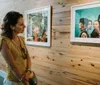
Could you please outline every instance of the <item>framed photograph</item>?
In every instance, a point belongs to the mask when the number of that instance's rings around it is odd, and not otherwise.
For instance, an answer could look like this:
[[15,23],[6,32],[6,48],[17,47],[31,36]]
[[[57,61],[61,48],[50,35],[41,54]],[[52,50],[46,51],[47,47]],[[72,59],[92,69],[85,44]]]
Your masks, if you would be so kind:
[[94,2],[92,3],[84,4],[72,6],[71,9],[71,40],[70,38],[71,42],[76,42],[89,43],[100,43],[100,2]]
[[50,40],[51,36],[51,6],[46,6],[44,7],[38,8],[30,10],[25,11],[24,16],[25,14],[25,27],[26,25],[25,32],[25,41],[27,45],[32,45],[43,46],[50,47],[51,38]]

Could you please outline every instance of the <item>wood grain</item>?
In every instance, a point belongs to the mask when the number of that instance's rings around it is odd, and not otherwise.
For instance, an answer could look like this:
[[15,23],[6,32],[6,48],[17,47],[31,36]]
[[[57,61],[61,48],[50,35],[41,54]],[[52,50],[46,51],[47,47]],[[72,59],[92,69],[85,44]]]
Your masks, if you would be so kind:
[[[0,9],[0,17],[2,20],[4,16],[8,11],[13,10],[15,10],[20,12],[24,15],[24,11],[50,5],[52,6],[52,24],[51,28],[52,32],[51,41],[52,44],[50,48],[41,47],[35,46],[27,46],[29,53],[31,57],[32,63],[32,70],[36,73],[38,80],[38,85],[100,85],[100,45],[95,44],[89,45],[91,44],[86,44],[80,43],[82,44],[76,44],[70,43],[70,33],[71,25],[70,27],[71,17],[71,6],[76,5],[93,2],[95,2],[95,0],[10,0],[8,3],[7,0],[2,0],[4,1],[0,1],[0,6],[2,6]],[[6,71],[6,63],[3,58],[1,54],[0,55],[0,69]],[[100,1],[100,0],[96,0],[96,1]],[[5,5],[5,7],[3,6],[1,5]]]

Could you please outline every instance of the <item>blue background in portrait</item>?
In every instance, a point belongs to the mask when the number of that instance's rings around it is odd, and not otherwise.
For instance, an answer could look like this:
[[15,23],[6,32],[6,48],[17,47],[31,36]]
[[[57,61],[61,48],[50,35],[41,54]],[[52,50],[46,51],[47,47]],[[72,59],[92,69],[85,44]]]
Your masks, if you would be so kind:
[[79,26],[78,28],[80,18],[89,18],[87,19],[92,20],[92,27],[91,32],[93,29],[93,24],[95,20],[97,20],[100,13],[100,7],[97,7],[93,8],[84,9],[76,10],[75,13],[75,37],[78,37],[80,33],[80,31]]

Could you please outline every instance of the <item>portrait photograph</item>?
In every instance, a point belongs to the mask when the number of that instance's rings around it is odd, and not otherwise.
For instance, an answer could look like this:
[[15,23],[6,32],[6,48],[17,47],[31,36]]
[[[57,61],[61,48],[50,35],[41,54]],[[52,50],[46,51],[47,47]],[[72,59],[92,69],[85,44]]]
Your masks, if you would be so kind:
[[31,45],[41,46],[45,46],[50,47],[50,43],[51,29],[51,6],[46,6],[44,7],[38,8],[30,10],[25,11],[25,15],[24,13],[25,17],[25,27],[26,25],[25,32],[25,38],[26,44]]
[[100,43],[100,1],[99,3],[97,2],[93,3],[91,3],[78,5],[74,6],[71,7],[71,42],[78,42],[93,43]]

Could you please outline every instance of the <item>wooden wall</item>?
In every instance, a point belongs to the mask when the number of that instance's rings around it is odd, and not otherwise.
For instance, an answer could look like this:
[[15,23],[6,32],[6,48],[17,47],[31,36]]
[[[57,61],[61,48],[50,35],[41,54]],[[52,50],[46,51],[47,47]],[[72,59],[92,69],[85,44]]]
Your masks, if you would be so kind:
[[[35,72],[37,75],[39,82],[39,84],[37,85],[100,85],[100,45],[95,45],[97,44],[92,45],[82,44],[76,44],[74,45],[70,43],[70,24],[71,12],[70,7],[77,4],[81,4],[91,2],[98,1],[100,0],[15,0],[17,1],[11,0],[14,5],[12,5],[12,9],[22,12],[20,13],[22,13],[26,10],[35,8],[43,6],[51,5],[52,7],[52,46],[49,48],[33,46],[28,46],[28,49],[31,57],[32,63],[32,68]],[[5,63],[1,55],[0,60],[0,68],[4,70],[6,70],[5,67]],[[2,17],[3,15],[4,14],[11,9],[9,8],[6,12],[3,12]],[[8,6],[10,7],[10,5]]]

